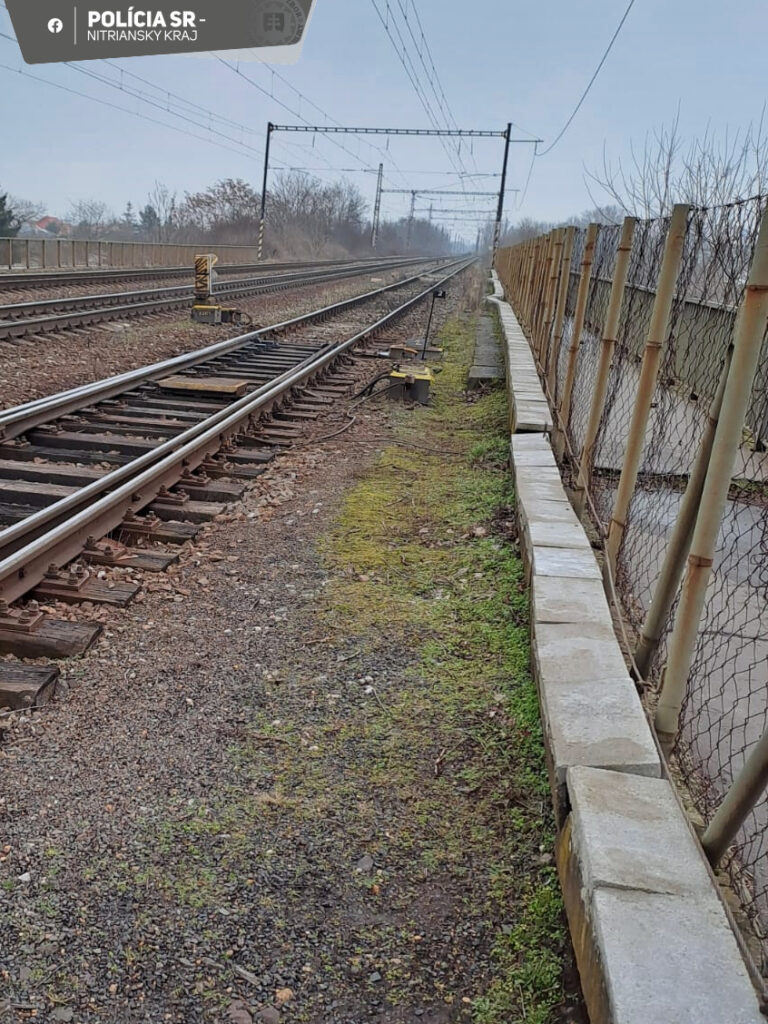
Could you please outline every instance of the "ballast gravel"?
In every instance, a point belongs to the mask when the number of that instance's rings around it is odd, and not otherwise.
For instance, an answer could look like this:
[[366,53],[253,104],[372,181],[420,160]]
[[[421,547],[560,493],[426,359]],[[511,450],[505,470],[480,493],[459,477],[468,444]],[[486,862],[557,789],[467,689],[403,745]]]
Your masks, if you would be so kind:
[[[246,331],[228,326],[208,327],[192,324],[187,313],[181,311],[123,321],[112,321],[92,327],[22,338],[12,342],[0,342],[0,408],[9,408],[38,398],[204,347]],[[239,298],[232,303],[252,317],[255,330],[368,291],[408,275],[394,270],[373,275],[369,273],[334,283],[317,284],[264,295]]]
[[[86,658],[64,664],[60,698],[41,713],[21,718],[0,751],[0,1020],[125,1024],[136,1022],[278,1024],[282,1021],[341,1024],[469,1021],[474,980],[488,975],[492,933],[469,874],[460,885],[387,846],[387,809],[362,813],[364,800],[342,759],[332,765],[324,798],[315,805],[293,797],[282,778],[322,752],[324,738],[365,719],[367,708],[404,682],[411,654],[397,649],[371,660],[338,622],[331,635],[319,630],[315,610],[330,579],[319,550],[345,493],[373,461],[388,427],[387,406],[363,409],[347,435],[284,455],[251,486],[246,497],[183,549],[181,563],[163,576],[147,577],[141,598],[124,612],[97,610],[106,632]],[[375,901],[368,894],[392,870],[404,878],[398,899]],[[350,422],[339,408],[310,427],[308,437],[322,438]],[[399,970],[410,995],[400,1003],[389,1002],[384,992]],[[355,368],[367,380],[378,366],[368,363]],[[404,947],[413,952],[407,969],[397,953]],[[447,1003],[439,994],[447,991],[461,994]]]

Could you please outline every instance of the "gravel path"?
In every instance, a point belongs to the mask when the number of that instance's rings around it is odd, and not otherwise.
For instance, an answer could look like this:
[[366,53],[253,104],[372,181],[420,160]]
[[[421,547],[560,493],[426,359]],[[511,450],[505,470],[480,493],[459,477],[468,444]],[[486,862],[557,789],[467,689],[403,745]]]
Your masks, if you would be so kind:
[[[499,807],[486,808],[483,758],[459,753],[477,707],[443,737],[442,706],[424,688],[417,648],[386,643],[344,599],[348,584],[369,582],[338,550],[339,518],[350,490],[364,485],[403,414],[385,404],[362,406],[352,429],[336,439],[285,455],[251,487],[245,500],[207,529],[170,573],[150,579],[138,603],[122,613],[106,613],[106,633],[86,659],[66,665],[62,699],[18,727],[0,750],[0,1020],[9,1021],[131,1022],[343,1024],[468,1021],[493,972],[492,947],[501,923],[488,909],[502,826]],[[523,889],[551,869],[551,855],[533,834],[510,867]],[[472,534],[439,539],[461,579]],[[436,546],[417,528],[392,546],[392,573],[408,574],[397,544]],[[308,436],[322,437],[348,422],[340,410],[312,426]],[[479,572],[473,584],[482,602],[490,584]],[[405,711],[414,719],[414,730],[395,727]],[[497,716],[497,694],[480,717]],[[367,380],[376,370],[370,362],[357,370]],[[536,799],[533,820],[546,813]],[[502,813],[523,814],[515,802]],[[577,1020],[566,1013],[545,1020]]]

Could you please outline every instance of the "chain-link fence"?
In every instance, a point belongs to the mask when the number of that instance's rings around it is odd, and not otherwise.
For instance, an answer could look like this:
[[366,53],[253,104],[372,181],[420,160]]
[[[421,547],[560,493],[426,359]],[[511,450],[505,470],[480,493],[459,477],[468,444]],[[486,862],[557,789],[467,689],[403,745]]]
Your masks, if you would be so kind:
[[[559,413],[564,467],[575,490],[586,484],[586,505],[602,538],[619,528],[614,574],[629,637],[636,639],[644,626],[696,459],[722,397],[721,383],[729,368],[734,335],[766,200],[760,197],[726,206],[689,209],[676,265],[669,307],[660,336],[654,336],[654,308],[658,315],[659,278],[670,233],[669,218],[634,222],[616,337],[608,337],[605,330],[614,285],[621,227],[599,227],[591,267],[583,268],[586,231],[576,231],[553,400]],[[768,345],[765,338],[714,557],[673,754],[677,771],[699,812],[709,823],[768,724],[768,453]],[[763,943],[765,969],[768,974],[768,796],[764,795],[741,827],[725,861],[744,908]],[[625,516],[617,516],[616,492],[626,463],[632,418],[642,401],[641,372],[659,344],[659,358],[634,486]],[[653,705],[677,610],[673,599],[645,675]],[[528,327],[533,303],[547,303],[545,273],[534,291],[509,273],[508,294]],[[588,272],[586,307],[580,336],[574,337],[580,283]],[[600,397],[595,397],[602,366],[608,368]],[[589,434],[590,419],[598,415],[593,438]],[[571,360],[573,364],[570,395],[566,384]],[[539,351],[545,351],[549,339],[538,337]]]

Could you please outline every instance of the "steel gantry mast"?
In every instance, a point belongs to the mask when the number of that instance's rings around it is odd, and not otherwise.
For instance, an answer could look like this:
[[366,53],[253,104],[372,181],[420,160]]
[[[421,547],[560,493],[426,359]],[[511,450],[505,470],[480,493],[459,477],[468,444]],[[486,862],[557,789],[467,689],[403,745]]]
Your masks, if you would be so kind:
[[384,166],[381,162],[378,168],[378,172],[376,194],[374,206],[372,226],[371,246],[372,250],[376,248],[378,238],[381,204]]
[[383,165],[379,164],[378,179],[372,231],[372,247],[375,247],[379,228],[381,208],[381,197],[384,192],[403,192],[412,196],[411,211],[409,219],[409,243],[412,230],[416,194],[470,195],[498,195],[494,233],[493,251],[494,255],[499,242],[503,217],[510,148],[511,143],[536,145],[544,140],[529,138],[512,138],[512,122],[508,123],[504,131],[453,129],[425,129],[335,126],[319,125],[280,125],[269,122],[267,126],[259,235],[258,258],[262,259],[265,231],[271,135],[276,132],[327,134],[384,135],[389,136],[479,138],[503,138],[505,143],[500,186],[498,193],[460,192],[452,193],[447,190],[414,190],[410,189],[386,190],[381,187],[383,180]]

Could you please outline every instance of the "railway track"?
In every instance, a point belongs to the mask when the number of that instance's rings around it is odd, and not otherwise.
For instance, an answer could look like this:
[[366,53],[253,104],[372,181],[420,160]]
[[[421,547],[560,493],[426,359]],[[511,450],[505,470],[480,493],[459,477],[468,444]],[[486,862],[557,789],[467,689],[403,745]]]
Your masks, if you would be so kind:
[[[108,321],[166,312],[190,305],[194,298],[194,290],[188,285],[182,285],[85,296],[63,296],[0,306],[0,341],[12,341],[32,335],[40,335],[70,328],[85,327]],[[312,284],[341,280],[370,272],[378,272],[428,262],[422,257],[406,260],[396,259],[348,264],[291,273],[269,274],[216,282],[216,298],[225,301],[248,295],[265,294]]]
[[[85,270],[61,270],[41,272],[21,271],[0,273],[0,292],[4,289],[14,291],[29,289],[150,280],[161,278],[190,278],[193,268],[186,266],[174,267],[124,268],[109,268]],[[362,263],[377,263],[378,259],[361,260],[347,259],[331,260],[277,262],[273,263],[233,264],[217,265],[216,271],[219,276],[229,276],[241,274],[270,273],[316,268],[324,268]],[[408,257],[391,257],[406,262]]]
[[[240,496],[248,479],[258,476],[279,449],[290,446],[307,420],[314,420],[353,383],[344,367],[351,350],[379,336],[474,261],[465,259],[442,266],[431,275],[415,275],[293,319],[149,366],[0,412],[0,651],[25,657],[64,656],[84,651],[99,628],[92,625],[52,620],[40,611],[36,600],[125,604],[135,595],[138,585],[99,579],[99,567],[161,571],[174,561],[172,547],[192,538],[200,527]],[[38,696],[58,670],[0,660],[0,703],[23,705]],[[33,599],[20,609],[11,603],[30,594]]]

